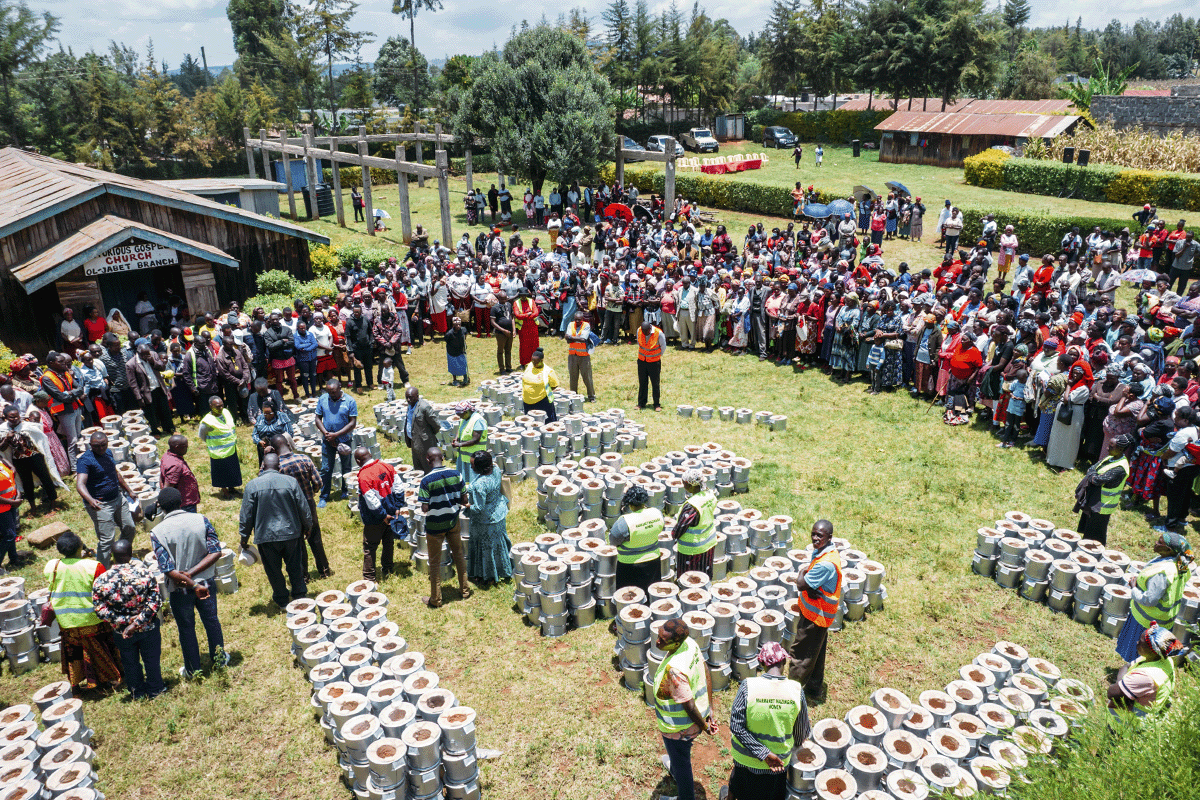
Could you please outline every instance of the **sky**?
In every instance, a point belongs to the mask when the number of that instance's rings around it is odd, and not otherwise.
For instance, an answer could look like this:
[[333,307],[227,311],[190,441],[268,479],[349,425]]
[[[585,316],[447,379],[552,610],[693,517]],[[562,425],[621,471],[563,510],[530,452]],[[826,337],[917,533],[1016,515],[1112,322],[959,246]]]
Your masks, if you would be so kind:
[[[106,49],[112,39],[133,47],[143,54],[152,42],[157,61],[166,60],[172,68],[177,67],[186,52],[198,57],[203,45],[210,66],[230,64],[234,59],[231,31],[225,14],[226,0],[156,0],[149,5],[139,0],[27,0],[32,9],[48,11],[61,19],[59,42],[77,53]],[[512,28],[526,18],[532,25],[541,19],[544,7],[526,3],[497,3],[486,0],[444,0],[443,11],[417,15],[417,48],[432,61],[460,53],[477,54],[495,46],[502,47]],[[1032,26],[1058,25],[1081,14],[1085,27],[1104,27],[1113,17],[1130,24],[1142,16],[1164,20],[1173,14],[1196,15],[1194,0],[1149,0],[1118,4],[1105,0],[1079,0],[1067,6],[1042,0],[1033,0]],[[356,16],[355,28],[371,32],[377,39],[363,50],[363,60],[374,61],[379,45],[390,36],[408,36],[407,19],[391,14],[391,0],[362,0]],[[742,35],[761,29],[769,14],[770,0],[702,3],[712,17],[725,17]],[[600,28],[604,2],[579,3],[590,10],[594,28]],[[551,22],[574,3],[564,3],[545,11]],[[669,0],[651,0],[651,10],[657,12],[669,7]],[[689,0],[679,0],[680,7],[690,8]]]

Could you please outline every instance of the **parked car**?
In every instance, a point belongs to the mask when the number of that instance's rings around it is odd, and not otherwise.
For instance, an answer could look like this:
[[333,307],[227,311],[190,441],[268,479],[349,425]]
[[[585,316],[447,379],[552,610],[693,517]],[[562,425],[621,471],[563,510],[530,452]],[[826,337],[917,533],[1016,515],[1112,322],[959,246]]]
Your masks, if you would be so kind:
[[[646,148],[639,144],[634,140],[627,136],[623,136],[622,150],[631,151],[645,152]],[[645,161],[644,157],[640,156],[632,156],[627,153],[623,160],[627,162],[640,161]]]
[[680,142],[684,148],[703,153],[708,152],[715,153],[719,151],[719,145],[708,128],[693,128],[680,136]]
[[[675,138],[665,135],[653,135],[648,138],[645,149],[648,151],[659,152],[665,152],[664,145],[665,140],[669,138]],[[675,153],[678,157],[684,155],[685,151],[682,145],[676,139],[675,144]]]
[[788,128],[780,126],[769,126],[764,129],[763,134],[763,144],[764,148],[772,147],[775,148],[791,148],[795,146],[797,142],[797,138]]

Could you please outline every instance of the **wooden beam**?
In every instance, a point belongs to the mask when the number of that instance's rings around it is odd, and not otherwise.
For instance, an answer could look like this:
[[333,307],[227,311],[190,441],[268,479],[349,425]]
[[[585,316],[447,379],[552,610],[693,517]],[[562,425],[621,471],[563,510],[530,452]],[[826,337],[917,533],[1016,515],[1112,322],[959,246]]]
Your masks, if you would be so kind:
[[313,125],[308,125],[305,129],[305,137],[304,157],[307,187],[310,204],[310,211],[309,216],[310,220],[320,220],[318,197],[318,190],[319,178],[317,174],[316,162],[312,155],[311,143],[313,130]]
[[436,164],[439,173],[438,178],[438,185],[442,234],[442,244],[449,248],[453,248],[452,233],[452,223],[449,198],[448,180],[449,168],[449,159],[448,152],[444,150],[437,150],[435,154]]
[[435,133],[434,135],[435,151],[439,151],[443,149],[442,132],[442,127],[441,123],[435,123]]
[[[379,157],[326,150],[321,150],[321,156],[334,162],[347,164],[355,166],[368,166],[376,168],[391,170],[401,169],[408,173],[428,177],[437,177],[437,168],[433,166],[403,161],[398,162]],[[275,142],[262,142],[260,146],[271,152],[294,156],[303,156],[305,151],[302,146],[283,145]],[[365,138],[361,141],[366,142]]]
[[[420,141],[438,143],[446,145],[455,143],[458,139],[451,134],[421,133],[392,133],[388,134],[373,134],[365,136],[365,141],[372,144]],[[328,145],[331,137],[315,137],[314,143],[318,145]],[[288,140],[288,144],[302,145],[302,139],[294,137]]]
[[[398,196],[402,237],[405,243],[410,243],[412,235],[412,229],[409,199],[408,174],[398,170]],[[396,162],[401,164],[404,153],[404,147],[398,147],[396,151]]]
[[365,213],[369,236],[376,236],[372,199],[370,166],[366,164],[367,143],[365,139],[365,126],[360,126],[357,145],[361,166]]
[[280,137],[281,141],[279,146],[281,154],[287,192],[290,215],[293,222],[297,220],[296,205],[288,151],[289,147],[282,142],[287,133],[281,132]]
[[621,149],[620,151],[625,159],[638,159],[644,161],[665,162],[674,160],[677,156],[673,153],[661,153],[653,151],[629,150]]
[[[331,173],[336,216],[337,222],[340,227],[346,227],[344,213],[341,182],[339,165],[331,159]],[[331,153],[338,151],[339,145],[338,137],[330,137],[330,141],[329,148]]]
[[[423,164],[423,150],[422,139],[416,139],[416,162]],[[418,173],[418,185],[420,189],[425,187],[424,175]],[[414,133],[421,134],[422,130],[422,126],[420,122],[414,122]]]
[[248,170],[248,174],[251,179],[256,178],[256,172],[253,148],[251,142],[249,127],[243,127],[244,141]]
[[473,189],[473,177],[472,156],[472,152],[469,146],[464,149],[466,187],[468,192]]
[[271,162],[269,153],[267,149],[261,146],[262,142],[266,140],[266,134],[265,129],[260,129],[259,134],[259,148],[263,164],[263,171],[265,179],[273,181],[275,180],[270,167]]

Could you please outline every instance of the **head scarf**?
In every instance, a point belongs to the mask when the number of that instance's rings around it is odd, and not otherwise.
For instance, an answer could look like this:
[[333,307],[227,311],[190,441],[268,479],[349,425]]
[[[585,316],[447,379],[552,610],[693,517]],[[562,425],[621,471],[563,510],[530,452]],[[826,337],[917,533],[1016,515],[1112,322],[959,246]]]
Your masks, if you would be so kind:
[[1161,535],[1164,544],[1172,550],[1178,568],[1180,572],[1185,572],[1188,566],[1193,560],[1193,555],[1188,540],[1181,534],[1170,532]]
[[1165,397],[1160,397],[1154,401],[1154,407],[1160,414],[1165,415],[1171,413],[1175,409],[1175,405],[1171,398]]
[[787,657],[787,653],[780,643],[772,641],[762,645],[758,654],[758,659],[759,663],[763,669],[768,669],[779,664],[786,662]]
[[1169,628],[1165,628],[1155,622],[1142,634],[1141,643],[1147,645],[1157,655],[1159,659],[1166,658],[1173,655],[1181,649],[1181,645]]
[[22,358],[18,358],[10,362],[10,374],[16,374],[30,365]]
[[704,486],[704,476],[700,469],[693,468],[686,471],[683,476],[682,479],[685,484]]
[[467,400],[463,400],[454,404],[455,413],[459,416],[464,418],[471,414],[474,410],[474,405],[472,401]]

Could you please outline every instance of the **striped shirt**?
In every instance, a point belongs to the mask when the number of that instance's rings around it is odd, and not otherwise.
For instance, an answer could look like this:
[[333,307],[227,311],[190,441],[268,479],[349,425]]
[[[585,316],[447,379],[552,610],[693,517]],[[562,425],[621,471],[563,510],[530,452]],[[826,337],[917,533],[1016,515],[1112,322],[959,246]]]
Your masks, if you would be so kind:
[[444,466],[428,473],[421,482],[418,494],[419,501],[428,507],[425,525],[426,532],[437,535],[449,532],[454,526],[460,510],[463,486],[460,474],[452,467]]

